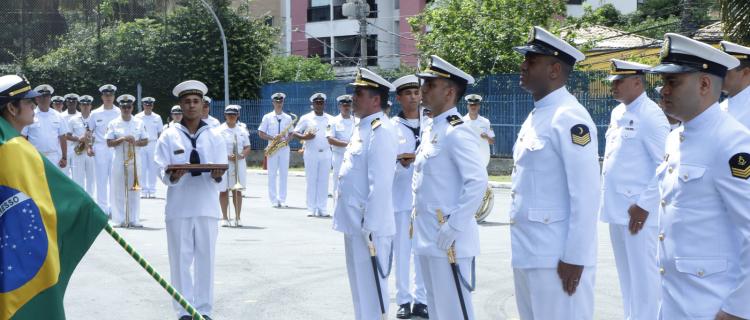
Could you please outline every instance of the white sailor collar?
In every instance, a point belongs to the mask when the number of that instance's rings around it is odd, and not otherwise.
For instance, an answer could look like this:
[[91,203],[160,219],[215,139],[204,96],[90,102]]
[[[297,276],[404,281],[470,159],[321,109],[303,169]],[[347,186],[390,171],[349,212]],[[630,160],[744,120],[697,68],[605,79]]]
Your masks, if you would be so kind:
[[202,119],[201,119],[197,130],[195,134],[191,134],[187,128],[181,123],[183,122],[177,123],[176,122],[175,126],[178,130],[182,131],[192,137],[194,136],[196,137],[202,133],[202,132],[210,129],[210,126]]
[[534,108],[543,108],[548,106],[552,106],[559,105],[559,101],[570,94],[565,86],[562,87],[555,90],[550,93],[541,99],[534,102]]

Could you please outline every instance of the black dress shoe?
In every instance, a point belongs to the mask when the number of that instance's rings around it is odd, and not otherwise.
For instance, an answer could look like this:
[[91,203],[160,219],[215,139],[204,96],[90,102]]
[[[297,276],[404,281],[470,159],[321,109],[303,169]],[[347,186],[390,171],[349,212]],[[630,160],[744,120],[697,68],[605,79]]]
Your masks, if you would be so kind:
[[399,319],[411,319],[411,315],[412,315],[410,303],[406,303],[400,305],[398,310],[396,316]]
[[212,320],[212,318],[206,315],[202,315],[202,316],[204,319],[205,320]]
[[189,315],[185,315],[183,316],[182,316],[178,319],[181,320],[193,320],[193,317]]
[[427,305],[420,303],[415,303],[412,310],[412,315],[424,319],[429,319],[428,311],[427,309]]

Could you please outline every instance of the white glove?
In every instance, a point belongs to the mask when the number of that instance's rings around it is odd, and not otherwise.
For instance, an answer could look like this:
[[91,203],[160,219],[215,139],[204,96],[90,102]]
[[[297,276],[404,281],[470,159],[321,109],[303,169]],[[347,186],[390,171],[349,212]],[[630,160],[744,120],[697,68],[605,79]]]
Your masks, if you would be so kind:
[[448,250],[457,238],[460,232],[452,227],[448,223],[444,223],[440,228],[437,238],[437,247],[443,250]]
[[369,244],[372,240],[371,241],[371,236],[372,232],[368,230],[363,228],[361,231],[363,239],[365,242],[365,244]]

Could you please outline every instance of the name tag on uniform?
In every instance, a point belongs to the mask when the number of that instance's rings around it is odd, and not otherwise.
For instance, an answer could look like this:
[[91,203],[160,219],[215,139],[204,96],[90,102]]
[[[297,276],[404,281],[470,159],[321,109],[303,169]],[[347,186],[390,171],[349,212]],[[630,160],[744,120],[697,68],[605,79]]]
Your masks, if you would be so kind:
[[96,122],[101,122],[104,120],[100,119],[97,119]]
[[176,150],[172,153],[174,153],[174,155],[183,154],[185,151],[182,149],[178,149],[180,150]]

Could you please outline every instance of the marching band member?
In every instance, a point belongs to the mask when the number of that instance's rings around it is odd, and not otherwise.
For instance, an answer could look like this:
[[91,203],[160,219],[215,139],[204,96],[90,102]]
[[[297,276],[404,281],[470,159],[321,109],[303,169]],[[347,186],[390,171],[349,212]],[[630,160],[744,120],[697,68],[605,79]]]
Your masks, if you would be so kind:
[[210,115],[210,107],[212,100],[210,97],[204,95],[203,100],[204,98],[204,103],[202,111],[202,120],[208,124],[211,128],[215,128],[219,126],[221,124],[219,120],[214,117]]
[[[276,207],[286,207],[287,183],[290,152],[288,144],[266,158],[268,177],[268,193],[271,204]],[[289,114],[283,111],[284,100],[286,95],[280,92],[272,94],[272,101],[274,110],[264,115],[258,130],[259,135],[261,139],[269,141],[276,139],[283,141],[289,141],[292,132],[290,126],[292,125],[293,119]],[[279,137],[287,127],[288,128],[286,136]]]
[[65,99],[61,96],[53,96],[51,99],[51,106],[53,110],[60,114],[63,114],[64,105]]
[[[480,133],[480,137],[489,145],[481,147],[484,148],[495,144],[495,134],[491,126],[491,122],[486,118],[479,114],[481,104],[483,97],[477,94],[471,94],[464,97],[464,99],[467,103],[468,109],[468,113],[463,116],[462,120]],[[485,151],[489,153],[489,148]]]
[[333,183],[333,198],[336,199],[337,189],[338,185],[337,181],[345,150],[351,137],[354,124],[354,119],[351,115],[351,107],[352,99],[351,95],[342,95],[336,98],[339,106],[340,114],[334,117],[327,129],[326,136],[328,141],[331,146],[332,154],[332,163],[333,173],[332,177]]
[[310,217],[329,217],[330,215],[326,213],[327,209],[327,196],[329,176],[331,165],[331,149],[325,136],[325,132],[333,117],[324,111],[324,104],[326,99],[326,95],[322,93],[315,93],[309,99],[312,104],[313,111],[300,117],[299,122],[294,130],[294,136],[300,140],[304,140],[305,146],[304,157],[307,193],[307,207]]
[[36,98],[37,106],[34,113],[34,121],[23,129],[21,135],[25,136],[29,141],[33,145],[53,163],[58,165],[58,168],[64,169],[67,165],[67,145],[65,137],[67,133],[67,128],[61,114],[55,110],[50,108],[50,97],[54,90],[50,85],[41,85],[33,89],[41,95]]
[[111,174],[113,151],[107,144],[107,140],[105,136],[109,122],[116,118],[121,116],[120,108],[114,106],[115,94],[117,88],[113,85],[107,84],[100,87],[99,90],[103,104],[98,108],[92,111],[89,118],[88,129],[94,133],[94,143],[92,151],[95,160],[96,188],[97,195],[96,200],[98,205],[111,216],[109,197],[110,175]]
[[86,95],[79,97],[80,111],[76,116],[70,118],[69,125],[71,131],[69,137],[74,143],[72,149],[82,143],[83,149],[80,154],[73,152],[70,161],[72,179],[85,189],[88,194],[93,197],[95,196],[95,166],[94,159],[91,152],[92,133],[88,128],[88,122],[91,112],[93,97]]
[[[474,83],[473,77],[437,56],[432,55],[429,67],[417,76],[423,79],[421,87],[423,103],[431,110],[432,122],[424,129],[414,164],[414,174],[413,185],[415,201],[414,235],[415,255],[419,258],[426,289],[430,317],[438,319],[475,319],[471,295],[472,285],[458,279],[473,279],[471,272],[473,260],[479,253],[478,226],[474,215],[480,205],[488,183],[487,170],[480,156],[478,135],[469,126],[464,124],[456,108],[468,85]],[[455,270],[448,256],[449,249],[455,252]],[[445,219],[443,224],[439,222],[441,215]]]
[[[354,112],[359,119],[354,128],[351,143],[347,146],[338,182],[340,186],[335,208],[333,229],[344,233],[347,270],[354,307],[354,319],[383,319],[388,312],[389,294],[387,278],[391,262],[387,259],[395,229],[392,203],[392,189],[398,143],[396,131],[381,111],[386,105],[389,92],[393,86],[383,78],[367,69],[360,68],[356,79],[351,85],[355,87],[353,96]],[[373,253],[369,246],[375,247],[374,257],[377,267],[373,265]]]
[[[178,98],[183,114],[182,121],[170,127],[162,133],[157,143],[156,160],[159,167],[160,180],[167,185],[166,207],[165,211],[171,282],[174,286],[205,318],[210,320],[213,304],[214,261],[221,208],[219,204],[219,189],[223,180],[223,170],[213,170],[209,173],[192,172],[188,174],[186,170],[166,170],[170,164],[227,164],[227,153],[222,138],[216,133],[202,120],[203,98],[208,89],[201,81],[189,80],[178,84],[172,92]],[[192,319],[177,302],[173,301],[174,308],[181,320],[188,320]]]
[[132,117],[132,112],[135,99],[132,95],[125,94],[117,97],[121,116],[109,122],[105,138],[108,146],[113,149],[114,157],[112,161],[110,185],[110,198],[112,202],[112,219],[115,226],[124,227],[143,227],[139,222],[140,202],[140,190],[134,190],[130,188],[135,185],[137,148],[148,144],[148,135],[142,120]]
[[[229,167],[224,177],[220,190],[220,199],[223,217],[222,222],[222,227],[227,227],[232,226],[232,221],[227,212],[228,202],[228,191],[232,192],[233,205],[236,219],[233,224],[238,227],[242,226],[240,221],[242,204],[242,191],[246,186],[246,158],[249,154],[251,150],[249,138],[246,129],[240,126],[238,120],[241,107],[237,105],[228,105],[225,109],[225,116],[226,122],[221,125],[216,129],[226,146]],[[233,188],[239,184],[241,188],[236,190]]]
[[71,120],[75,116],[80,114],[78,111],[78,103],[79,96],[73,93],[69,93],[64,96],[65,112],[61,113],[62,118],[67,129],[66,139],[67,149],[67,154],[68,164],[63,170],[68,176],[72,178],[72,159],[75,153],[74,149],[77,144],[72,135]]
[[[421,93],[419,79],[413,75],[409,75],[400,78],[393,82],[396,93],[396,100],[401,105],[402,111],[390,120],[399,137],[398,153],[393,186],[393,201],[396,230],[394,242],[396,289],[396,301],[399,306],[396,316],[400,319],[409,319],[413,316],[428,318],[426,292],[419,259],[414,259],[414,279],[410,273],[410,267],[413,254],[410,231],[413,202],[412,182],[414,169],[414,156],[420,143],[419,137],[421,124],[419,112],[419,106],[421,99]],[[411,292],[410,285],[415,281],[415,289]]]
[[153,111],[155,99],[151,97],[146,97],[141,99],[143,111],[134,116],[143,122],[148,136],[148,144],[139,150],[139,179],[143,181],[142,192],[146,198],[155,198],[157,169],[154,159],[156,142],[163,129],[162,118]]
[[163,128],[162,132],[173,125],[181,122],[183,113],[181,107],[178,105],[174,105],[170,110],[170,121],[166,123],[163,127]]

